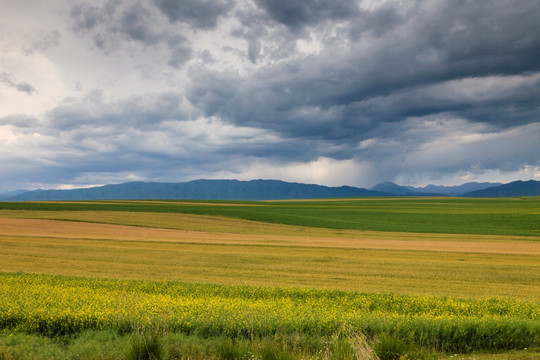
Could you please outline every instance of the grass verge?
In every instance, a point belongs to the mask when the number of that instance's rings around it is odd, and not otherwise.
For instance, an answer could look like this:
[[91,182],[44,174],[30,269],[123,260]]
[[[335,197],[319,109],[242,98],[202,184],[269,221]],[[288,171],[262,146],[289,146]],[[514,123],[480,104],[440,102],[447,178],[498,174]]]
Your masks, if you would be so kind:
[[181,359],[202,360],[240,359],[267,360],[333,359],[346,360],[406,359],[485,360],[535,360],[540,359],[540,348],[492,353],[472,353],[466,354],[444,353],[425,347],[411,346],[392,338],[376,339],[367,339],[361,335],[339,333],[326,337],[319,337],[303,334],[284,334],[248,339],[233,339],[223,336],[204,337],[179,333],[155,332],[120,333],[108,330],[87,330],[75,335],[59,337],[48,337],[11,330],[2,330],[0,334],[0,360],[58,360],[62,359],[81,360]]

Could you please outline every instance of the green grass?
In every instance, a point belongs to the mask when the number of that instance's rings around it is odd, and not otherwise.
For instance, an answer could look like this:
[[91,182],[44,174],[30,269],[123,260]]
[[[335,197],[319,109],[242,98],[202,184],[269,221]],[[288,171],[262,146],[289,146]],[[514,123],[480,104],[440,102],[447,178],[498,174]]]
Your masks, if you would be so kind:
[[114,211],[176,213],[222,216],[273,223],[304,226],[340,229],[409,232],[519,235],[540,236],[540,197],[524,197],[519,198],[470,199],[458,198],[373,198],[340,200],[260,202],[136,202],[123,201],[97,202],[74,202],[0,203],[0,209],[12,210],[79,211]]
[[104,330],[134,334],[135,343],[130,351],[136,357],[146,351],[153,353],[163,352],[157,337],[161,332],[190,334],[202,337],[226,337],[233,341],[244,339],[271,338],[279,334],[317,336],[321,338],[361,336],[380,341],[381,349],[395,348],[411,349],[418,347],[447,352],[465,352],[485,350],[511,350],[540,345],[540,305],[533,302],[504,299],[468,299],[365,293],[308,289],[224,286],[205,284],[185,284],[174,282],[130,281],[79,278],[56,276],[0,273],[0,327],[53,337],[65,337],[89,330]]
[[107,330],[97,331],[86,331],[73,336],[52,338],[43,336],[38,334],[29,334],[21,331],[5,330],[0,330],[0,360],[25,360],[29,359],[36,360],[64,359],[97,360],[122,360],[127,359],[127,354],[126,350],[130,345],[130,336],[120,336],[116,332]]
[[[540,349],[515,350],[496,353],[484,353],[480,352],[465,354],[445,353],[437,352],[431,349],[398,344],[398,348],[386,337],[372,341],[366,341],[353,335],[323,337],[298,334],[278,334],[268,337],[248,339],[232,339],[223,336],[205,337],[175,333],[160,333],[157,339],[162,349],[161,359],[222,360],[235,356],[239,359],[268,360],[277,359],[292,359],[296,360],[307,359],[373,360],[385,357],[385,350],[402,351],[405,359],[437,359],[454,360],[458,359],[483,360],[536,360],[540,359]],[[145,334],[123,334],[107,330],[96,331],[88,330],[73,336],[53,338],[11,330],[2,330],[0,334],[0,360],[66,360],[128,360],[135,346],[141,343],[138,337]],[[373,347],[377,350],[380,357],[375,357]],[[379,345],[379,341],[384,341],[383,347]]]

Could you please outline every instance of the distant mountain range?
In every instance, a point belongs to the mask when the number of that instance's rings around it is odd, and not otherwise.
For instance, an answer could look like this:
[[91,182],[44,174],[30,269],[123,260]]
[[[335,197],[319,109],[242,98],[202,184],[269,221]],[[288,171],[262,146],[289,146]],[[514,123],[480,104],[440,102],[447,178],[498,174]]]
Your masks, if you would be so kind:
[[182,183],[158,183],[134,182],[81,189],[63,190],[44,190],[27,192],[2,200],[6,201],[35,201],[58,200],[91,200],[114,199],[189,199],[212,200],[264,200],[354,197],[393,196],[391,194],[348,186],[330,187],[309,184],[291,183],[274,180],[255,180],[249,181],[227,180],[196,180]]
[[1,201],[8,198],[13,197],[20,194],[27,192],[27,190],[16,190],[12,191],[0,193],[0,201]]
[[540,181],[528,180],[530,181],[517,181],[495,187],[486,188],[486,189],[469,192],[463,195],[469,197],[498,197],[521,196],[540,196]]
[[429,185],[425,187],[418,187],[402,186],[389,182],[380,183],[369,190],[350,186],[332,187],[311,184],[293,183],[275,180],[255,180],[249,181],[227,180],[195,180],[190,182],[176,183],[132,182],[88,188],[65,190],[41,190],[0,194],[0,201],[94,200],[161,199],[235,200],[267,200],[290,199],[338,198],[353,197],[402,196],[447,196],[480,197],[527,196],[540,196],[540,181],[516,181],[508,184],[492,183],[468,183],[458,186],[441,186]]
[[491,183],[483,182],[485,183],[471,182],[456,186],[442,186],[430,185],[423,187],[401,186],[391,182],[382,182],[371,188],[371,190],[386,192],[401,196],[463,196],[474,191],[479,191],[494,187],[497,187],[503,185],[500,183]]

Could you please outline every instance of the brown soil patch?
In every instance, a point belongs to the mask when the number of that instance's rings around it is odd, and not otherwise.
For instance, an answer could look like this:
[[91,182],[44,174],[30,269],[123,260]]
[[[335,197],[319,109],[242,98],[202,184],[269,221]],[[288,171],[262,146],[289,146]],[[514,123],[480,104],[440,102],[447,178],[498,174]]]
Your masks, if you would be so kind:
[[[130,241],[148,241],[171,242],[257,245],[323,247],[369,249],[408,250],[447,252],[484,253],[540,255],[540,243],[501,241],[444,241],[436,234],[420,234],[418,240],[406,240],[392,239],[391,234],[386,233],[389,237],[372,239],[368,237],[361,238],[324,237],[242,234],[222,233],[199,231],[176,230],[119,225],[101,224],[66,221],[31,219],[0,218],[0,236],[33,236],[81,239],[100,239]],[[435,239],[430,241],[430,235]]]

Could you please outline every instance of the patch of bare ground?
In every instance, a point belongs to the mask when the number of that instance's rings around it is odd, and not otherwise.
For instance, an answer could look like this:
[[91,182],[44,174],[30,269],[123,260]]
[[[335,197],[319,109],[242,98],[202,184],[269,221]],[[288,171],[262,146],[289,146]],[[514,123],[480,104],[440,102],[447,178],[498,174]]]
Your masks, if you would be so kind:
[[167,229],[120,225],[51,220],[35,219],[0,218],[0,235],[21,236],[36,236],[81,239],[95,239],[192,243],[233,244],[256,245],[291,246],[367,249],[409,250],[446,252],[540,255],[540,243],[512,241],[502,241],[499,235],[496,241],[455,241],[447,241],[439,234],[415,234],[404,240],[400,234],[385,233],[384,238],[379,234],[374,238],[369,235],[374,232],[363,234],[359,232],[353,237],[332,236],[331,231],[321,236],[254,234],[246,234]]

